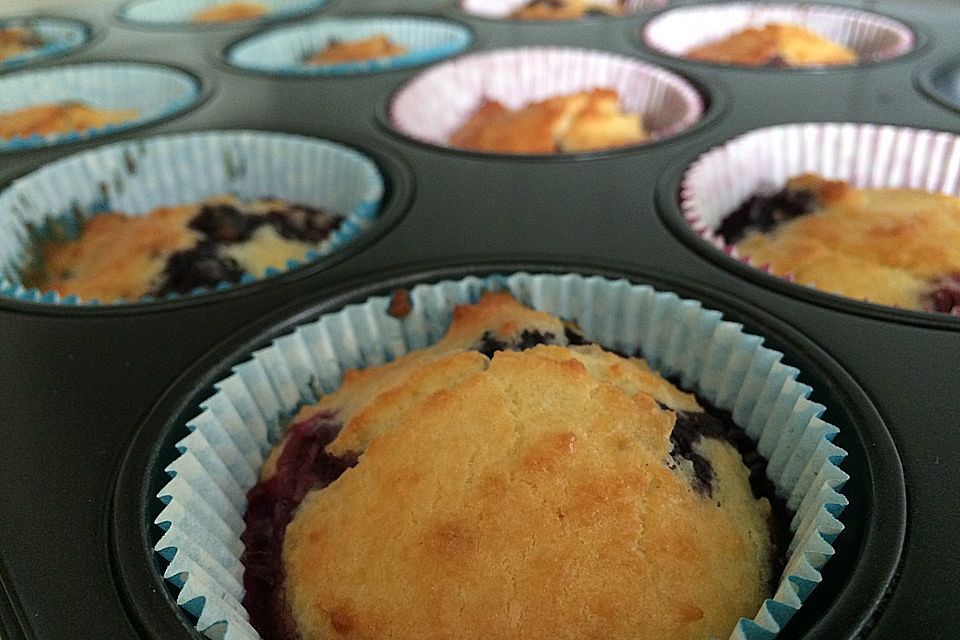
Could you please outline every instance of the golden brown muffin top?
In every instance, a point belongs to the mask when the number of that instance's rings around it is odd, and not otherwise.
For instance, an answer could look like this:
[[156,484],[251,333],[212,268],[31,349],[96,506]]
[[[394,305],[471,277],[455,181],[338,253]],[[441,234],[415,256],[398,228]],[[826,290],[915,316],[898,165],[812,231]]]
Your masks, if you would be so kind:
[[924,299],[938,277],[960,272],[960,198],[915,189],[856,189],[841,181],[830,181],[814,175],[806,174],[789,180],[786,188],[810,190],[820,204],[816,211],[782,223],[768,233],[751,233],[735,245],[741,255],[760,265],[768,265],[775,274],[792,276],[797,282],[854,298],[913,309],[923,309]]
[[80,102],[64,102],[38,104],[11,111],[0,113],[0,138],[7,139],[37,135],[43,136],[57,133],[78,132],[133,120],[139,116],[139,111],[135,109],[111,109],[94,107]]
[[617,91],[599,88],[593,90],[555,97],[529,104],[514,111],[493,100],[485,100],[461,128],[451,135],[449,141],[452,146],[473,150],[504,153],[535,154],[593,151],[641,143],[649,138],[640,115],[622,111]]
[[[200,202],[170,207],[162,206],[138,216],[114,212],[94,215],[84,220],[78,237],[64,240],[47,238],[27,250],[32,254],[22,276],[23,285],[66,295],[74,294],[85,300],[113,301],[118,299],[135,300],[147,295],[165,295],[172,292],[185,293],[198,286],[213,286],[225,281],[236,281],[244,273],[260,277],[270,268],[283,268],[289,260],[300,260],[323,241],[323,237],[309,237],[310,232],[323,232],[318,227],[328,223],[332,230],[339,216],[273,198],[266,198],[245,202],[233,196],[225,195],[207,198]],[[317,215],[313,220],[304,219],[311,214]]]
[[685,56],[692,59],[721,63],[757,66],[775,66],[798,67],[852,64],[857,61],[857,54],[848,48],[833,42],[802,26],[790,24],[772,23],[759,28],[753,27],[744,29],[719,40],[686,51]]
[[753,497],[740,455],[726,441],[702,439],[696,446],[714,468],[714,486],[709,496],[694,489],[692,464],[672,459],[670,435],[679,413],[663,405],[698,412],[695,400],[663,380],[639,360],[620,357],[592,345],[569,347],[539,345],[521,352],[499,351],[491,358],[459,345],[480,335],[532,326],[562,331],[560,320],[522,307],[506,295],[486,295],[478,305],[460,308],[445,342],[387,365],[350,375],[325,408],[343,404],[346,427],[370,410],[378,412],[376,427],[345,438],[357,447],[329,446],[331,450],[360,452],[359,462],[326,488],[309,492],[287,529],[283,550],[286,601],[300,638],[574,638],[687,639],[729,635],[740,616],[753,617],[765,597],[770,575],[769,504]]
[[305,60],[306,64],[321,65],[382,59],[404,54],[409,50],[406,46],[393,42],[384,34],[377,34],[367,38],[355,40],[343,41],[338,40],[329,42],[325,48],[312,54]]
[[569,20],[582,18],[590,13],[614,16],[624,15],[624,0],[619,0],[615,2],[604,2],[597,0],[532,0],[514,11],[509,16],[514,19],[531,20]]
[[268,6],[258,2],[236,1],[217,4],[195,12],[191,17],[191,22],[201,23],[234,22],[255,19],[268,13]]
[[41,46],[45,44],[43,39],[33,28],[22,26],[14,27],[0,28],[0,62],[30,50]]

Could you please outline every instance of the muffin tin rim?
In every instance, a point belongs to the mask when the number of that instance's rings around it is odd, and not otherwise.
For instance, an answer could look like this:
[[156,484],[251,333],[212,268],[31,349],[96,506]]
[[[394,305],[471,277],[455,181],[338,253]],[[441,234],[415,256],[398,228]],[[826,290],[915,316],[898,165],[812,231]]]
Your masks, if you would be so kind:
[[[94,148],[84,149],[77,148],[83,145],[101,146],[106,143],[118,143],[124,140],[121,136],[142,133],[145,128],[162,125],[192,112],[212,97],[216,83],[212,80],[208,80],[197,71],[178,64],[148,60],[139,60],[115,57],[76,61],[67,64],[57,63],[47,65],[20,67],[8,72],[0,73],[0,82],[16,75],[49,72],[64,68],[118,65],[131,65],[145,67],[162,68],[182,74],[191,80],[194,86],[195,93],[188,103],[174,111],[164,113],[157,117],[147,120],[122,123],[115,128],[110,127],[95,129],[98,133],[77,139],[56,140],[40,145],[31,145],[10,149],[0,149],[0,159],[7,155],[16,156],[47,150],[73,150],[73,154]],[[0,191],[5,190],[11,182],[43,166],[39,165],[24,173],[15,176],[8,182],[0,185]],[[48,162],[54,162],[68,156],[63,156]],[[21,140],[30,140],[21,136]]]
[[[853,637],[881,613],[885,595],[893,588],[906,537],[906,493],[902,467],[895,443],[876,407],[854,378],[823,348],[779,317],[739,301],[734,295],[662,270],[534,256],[533,261],[511,262],[482,257],[460,261],[438,261],[362,276],[304,296],[220,341],[171,383],[145,415],[125,445],[110,508],[111,561],[118,586],[132,614],[142,621],[152,637],[169,639],[174,629],[186,629],[185,637],[200,638],[163,579],[153,547],[152,516],[158,510],[155,504],[158,464],[176,440],[181,417],[197,414],[197,401],[212,392],[214,383],[230,373],[232,367],[249,359],[255,349],[271,344],[277,337],[290,333],[296,326],[397,288],[486,274],[537,273],[597,275],[612,279],[624,278],[634,284],[648,284],[658,291],[669,291],[704,303],[706,308],[723,307],[727,319],[752,325],[744,329],[774,340],[790,347],[790,361],[797,357],[806,362],[800,375],[815,375],[818,381],[831,388],[841,402],[865,448],[868,469],[873,500],[859,551],[851,560],[851,570],[838,594],[863,603],[863,571],[877,573],[880,583],[871,587],[865,608],[862,604],[848,636]],[[835,613],[841,624],[850,625],[849,611],[837,606],[835,599],[815,626]],[[864,548],[878,554],[879,562],[864,562]],[[896,503],[875,509],[881,496]],[[815,637],[815,630],[810,628],[804,637]],[[758,333],[753,325],[765,328]],[[871,436],[869,448],[865,436]]]
[[[438,64],[476,51],[477,31],[471,24],[439,14],[431,14],[424,12],[406,11],[402,9],[392,14],[374,13],[350,13],[314,16],[299,22],[282,25],[263,25],[255,31],[239,35],[214,52],[214,58],[217,63],[238,74],[271,79],[292,80],[325,80],[348,79],[361,76],[414,71],[434,64]],[[287,71],[254,69],[237,65],[230,58],[231,52],[245,42],[253,38],[262,36],[274,30],[304,26],[325,20],[346,20],[383,19],[386,18],[401,18],[419,20],[428,20],[440,23],[451,23],[466,30],[469,39],[465,48],[453,54],[436,59],[397,68],[386,68],[369,71],[331,74],[319,73],[312,73],[308,70],[298,72],[296,66]]]
[[452,63],[464,57],[536,49],[576,50],[591,53],[601,53],[636,62],[667,73],[690,86],[700,101],[700,117],[688,127],[670,135],[636,144],[594,151],[546,154],[532,153],[528,154],[479,151],[434,143],[419,139],[394,126],[391,113],[398,95],[429,69],[422,68],[393,88],[386,97],[378,103],[375,113],[375,119],[380,127],[399,141],[414,144],[420,148],[442,153],[450,153],[461,157],[500,161],[528,161],[545,163],[554,162],[586,162],[629,155],[683,140],[685,136],[698,132],[720,118],[727,111],[727,101],[716,80],[693,76],[685,71],[680,71],[640,58],[607,49],[598,49],[556,44],[539,46],[508,46],[467,50],[438,62],[430,66]]
[[231,29],[249,29],[253,27],[266,26],[273,23],[302,19],[326,8],[331,0],[311,0],[312,4],[308,7],[298,11],[275,13],[270,12],[254,18],[236,21],[193,22],[189,20],[179,21],[147,22],[131,19],[126,16],[127,10],[131,7],[154,0],[124,0],[111,14],[114,22],[124,27],[154,31],[215,31]]
[[951,101],[944,96],[943,92],[938,89],[934,81],[934,77],[948,68],[952,68],[956,76],[960,79],[960,54],[955,52],[947,56],[942,57],[915,70],[913,76],[913,82],[914,88],[927,98],[940,106],[955,112],[960,112],[960,92],[956,101]]
[[[659,218],[675,238],[714,264],[759,286],[817,306],[853,315],[924,328],[960,331],[960,316],[945,313],[910,310],[850,298],[798,283],[769,273],[730,255],[707,242],[686,223],[679,205],[679,197],[683,178],[696,161],[705,154],[753,132],[765,129],[804,124],[831,124],[828,122],[790,123],[766,125],[741,131],[707,147],[700,146],[666,167],[656,181],[654,197]],[[855,124],[917,129],[898,124],[867,122]],[[924,129],[959,136],[956,132],[934,129]]]
[[[634,47],[662,59],[680,62],[705,69],[764,74],[779,74],[826,75],[837,73],[867,71],[876,66],[903,61],[924,53],[929,43],[928,35],[914,23],[872,8],[868,9],[852,5],[831,4],[827,2],[790,0],[789,2],[778,3],[771,0],[710,0],[693,4],[666,7],[647,17],[639,27],[631,30],[629,40]],[[746,65],[691,59],[681,55],[674,55],[656,48],[648,44],[647,33],[650,23],[668,12],[706,7],[728,5],[754,5],[807,6],[830,9],[835,9],[875,15],[899,24],[909,32],[911,39],[907,51],[890,58],[869,60],[850,64],[774,68],[760,65]]]
[[11,15],[0,18],[0,25],[13,21],[21,21],[25,23],[33,21],[51,20],[74,24],[82,28],[84,37],[82,41],[73,47],[64,49],[9,65],[5,62],[0,62],[0,76],[33,68],[38,65],[53,63],[67,56],[76,54],[92,45],[101,38],[104,30],[95,26],[86,20],[70,16],[43,13],[24,15]]
[[[269,129],[248,129],[213,128],[158,134],[149,139],[183,136],[198,133],[237,133],[248,132],[285,135],[335,143],[360,154],[372,162],[384,182],[384,193],[378,218],[354,240],[326,255],[270,277],[258,278],[252,282],[239,284],[221,290],[210,289],[199,295],[188,294],[177,298],[163,298],[122,303],[103,303],[59,304],[22,300],[0,295],[0,311],[9,311],[33,315],[68,317],[96,317],[173,312],[198,305],[213,304],[238,297],[257,294],[263,289],[284,286],[327,270],[365,250],[386,236],[406,215],[416,192],[416,177],[411,167],[396,154],[378,147],[368,136],[354,136],[355,142],[346,142],[343,138],[328,136],[322,137]],[[6,191],[11,184],[54,162],[70,158],[72,154],[36,166],[0,186],[0,192]],[[115,142],[119,144],[135,141],[131,139]]]

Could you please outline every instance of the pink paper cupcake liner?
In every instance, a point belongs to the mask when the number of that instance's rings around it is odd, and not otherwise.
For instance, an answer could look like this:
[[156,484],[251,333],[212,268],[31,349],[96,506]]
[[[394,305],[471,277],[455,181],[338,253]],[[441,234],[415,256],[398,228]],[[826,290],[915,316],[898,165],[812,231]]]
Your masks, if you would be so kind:
[[843,180],[858,188],[910,188],[960,196],[960,134],[875,124],[843,123],[804,123],[769,127],[751,131],[705,153],[690,165],[681,180],[680,207],[685,223],[706,242],[749,265],[770,273],[767,268],[743,257],[716,232],[722,220],[753,194],[780,190],[791,177],[805,173],[815,173],[832,180]]
[[624,110],[640,114],[655,140],[670,136],[691,127],[702,117],[704,107],[702,97],[691,84],[679,76],[659,67],[630,58],[603,52],[568,48],[520,48],[467,55],[435,66],[415,77],[394,94],[388,107],[389,122],[396,130],[417,141],[449,148],[448,138],[465,123],[485,98],[496,100],[513,109],[552,97],[598,88],[610,88],[618,92]]
[[772,23],[789,23],[804,27],[834,42],[850,48],[857,54],[861,62],[874,62],[893,59],[910,51],[915,43],[914,34],[907,26],[893,19],[861,10],[820,5],[738,3],[687,7],[667,11],[650,20],[642,31],[643,42],[651,49],[670,56],[682,57],[692,48],[716,41],[749,27],[760,27]]
[[[491,19],[511,19],[510,14],[528,4],[530,0],[461,0],[460,7],[463,12],[480,17]],[[668,5],[669,0],[626,0],[623,7],[624,14],[628,15],[648,10],[654,10],[663,8]],[[597,0],[597,4],[616,6],[618,0]]]

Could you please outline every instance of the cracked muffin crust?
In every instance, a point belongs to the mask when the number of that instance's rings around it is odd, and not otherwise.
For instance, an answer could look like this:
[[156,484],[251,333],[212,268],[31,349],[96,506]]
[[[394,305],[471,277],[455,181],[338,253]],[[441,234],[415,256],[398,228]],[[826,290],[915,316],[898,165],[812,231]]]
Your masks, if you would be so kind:
[[833,42],[802,26],[783,23],[771,23],[759,28],[755,27],[746,28],[719,40],[696,47],[686,52],[685,56],[690,59],[721,63],[755,66],[784,67],[803,67],[854,64],[857,60],[857,54],[848,48]]
[[331,234],[343,222],[340,216],[311,207],[270,198],[244,202],[232,196],[220,196],[197,203],[171,207],[160,207],[140,216],[128,216],[121,213],[103,213],[80,221],[81,234],[75,239],[49,239],[47,233],[38,234],[45,239],[31,243],[28,249],[28,260],[21,277],[24,286],[102,301],[135,300],[147,295],[159,297],[174,293],[186,294],[198,287],[212,287],[223,282],[237,282],[246,274],[260,277],[270,268],[283,268],[289,260],[301,260]]
[[586,342],[576,329],[551,316],[522,306],[506,294],[485,294],[477,305],[457,307],[449,333],[437,344],[384,365],[347,373],[340,388],[301,412],[263,467],[260,483],[249,493],[244,537],[245,605],[256,628],[267,639],[370,638],[701,638],[728,634],[741,616],[753,616],[768,593],[775,570],[769,502],[753,495],[751,472],[714,417],[704,414],[695,397],[676,388],[638,358],[623,357]]
[[312,54],[305,59],[305,64],[320,65],[333,64],[383,59],[404,54],[409,50],[406,46],[391,41],[387,35],[381,33],[366,38],[354,40],[331,40],[325,48]]
[[806,174],[790,179],[784,189],[776,193],[755,195],[726,217],[717,230],[727,244],[735,246],[741,256],[797,282],[853,298],[906,308],[960,314],[960,198],[914,189],[856,189],[845,182],[827,180],[819,176]]
[[80,102],[63,102],[38,104],[11,111],[0,113],[0,138],[7,139],[37,135],[43,136],[74,131],[79,132],[134,120],[140,115],[137,109],[115,109],[99,108]]
[[485,100],[461,128],[451,135],[449,141],[452,146],[471,150],[503,153],[538,154],[594,151],[642,143],[650,137],[639,114],[622,111],[617,91],[600,88],[573,94],[560,96],[529,104],[517,110],[511,110],[496,100]]

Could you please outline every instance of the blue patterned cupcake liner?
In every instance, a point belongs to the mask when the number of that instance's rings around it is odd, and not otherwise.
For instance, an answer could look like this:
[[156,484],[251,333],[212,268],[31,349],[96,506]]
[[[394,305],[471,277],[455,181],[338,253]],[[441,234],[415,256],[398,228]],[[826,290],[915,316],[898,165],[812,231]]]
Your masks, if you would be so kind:
[[839,430],[820,419],[825,407],[808,400],[811,388],[797,381],[799,370],[781,363],[782,354],[762,346],[763,340],[697,302],[628,282],[594,276],[517,273],[509,276],[473,277],[412,288],[412,313],[400,320],[388,314],[389,297],[376,297],[300,326],[233,369],[232,375],[214,385],[216,391],[200,405],[201,413],[185,425],[190,433],[176,445],[180,454],[165,470],[172,479],[157,495],[165,506],[154,522],[164,531],[154,550],[166,561],[164,575],[178,590],[177,603],[197,619],[196,628],[207,636],[232,640],[258,640],[241,603],[243,593],[242,534],[247,491],[254,485],[265,458],[298,408],[337,388],[348,369],[378,365],[439,341],[449,326],[455,304],[476,302],[484,290],[506,290],[523,303],[578,323],[587,338],[617,352],[641,352],[656,370],[679,377],[684,387],[696,389],[707,401],[732,413],[733,418],[757,444],[758,451],[768,460],[768,475],[795,514],[786,567],[775,592],[752,619],[740,619],[729,640],[768,640],[775,637],[821,579],[820,569],[835,552],[831,544],[844,527],[837,518],[848,502],[840,492],[848,477],[838,466],[847,453],[832,443]]
[[265,7],[268,11],[263,15],[248,20],[198,23],[192,22],[192,17],[198,12],[221,4],[225,4],[232,0],[134,0],[123,7],[120,12],[120,18],[128,22],[153,26],[223,26],[267,22],[293,17],[311,12],[323,6],[327,0],[248,0]]
[[[255,131],[211,131],[157,137],[114,144],[75,155],[46,166],[14,182],[0,196],[0,296],[31,302],[73,305],[102,303],[23,286],[19,275],[28,258],[27,242],[52,221],[62,221],[67,233],[80,231],[73,220],[112,210],[139,216],[157,207],[193,203],[212,196],[230,194],[244,200],[273,196],[327,210],[345,216],[342,225],[301,261],[288,261],[286,271],[326,256],[354,241],[378,218],[385,187],[383,178],[373,161],[356,150],[329,141],[287,134]],[[104,301],[114,305],[153,300],[147,297],[137,301]],[[271,268],[262,277],[273,277],[285,271]],[[208,293],[211,289],[197,288],[186,297]],[[223,282],[214,289],[226,290],[238,285]],[[238,284],[246,284],[257,279],[248,274]]]
[[43,103],[82,102],[93,107],[108,109],[136,109],[139,115],[132,120],[80,131],[0,139],[0,152],[45,147],[100,137],[160,120],[183,111],[198,101],[201,94],[200,81],[186,72],[170,67],[143,63],[109,62],[54,67],[41,70],[17,72],[0,78],[0,114]]
[[[472,39],[470,29],[457,23],[437,18],[399,17],[339,18],[322,19],[310,23],[280,28],[241,41],[229,50],[228,59],[231,64],[244,69],[280,75],[301,76],[328,76],[351,75],[401,69],[430,63],[456,54],[468,47]],[[394,43],[406,45],[408,52],[387,58],[357,62],[318,65],[306,64],[305,59],[335,40],[346,41],[367,38],[381,34],[385,35]]]
[[67,53],[78,48],[88,41],[90,37],[90,31],[88,27],[79,21],[57,18],[13,18],[0,21],[0,29],[5,29],[19,27],[26,27],[34,30],[43,39],[43,44],[39,46],[10,57],[0,62],[0,71],[11,69],[36,61]]

